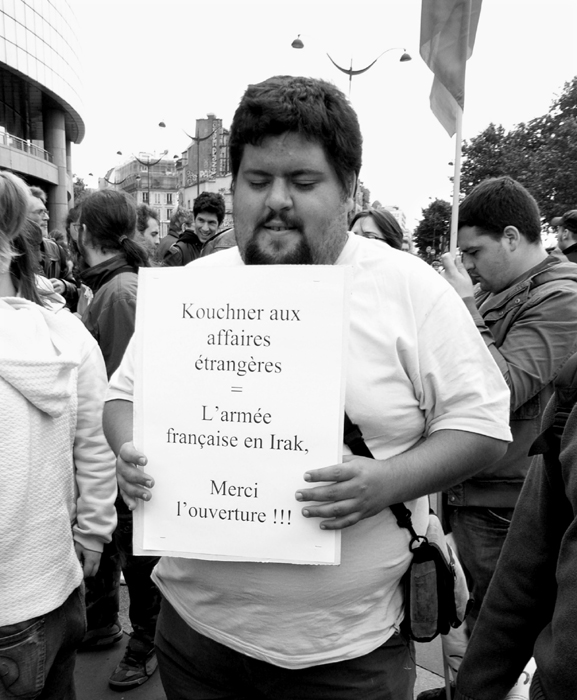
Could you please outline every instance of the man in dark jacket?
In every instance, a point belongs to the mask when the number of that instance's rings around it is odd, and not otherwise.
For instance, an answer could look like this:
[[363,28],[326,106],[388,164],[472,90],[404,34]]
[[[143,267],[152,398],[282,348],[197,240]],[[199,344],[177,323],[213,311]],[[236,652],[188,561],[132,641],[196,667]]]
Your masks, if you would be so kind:
[[49,279],[55,292],[63,296],[69,309],[75,310],[78,298],[78,289],[71,270],[68,265],[66,253],[56,242],[48,237],[48,225],[49,217],[46,205],[46,194],[39,187],[31,186],[28,213],[29,222],[33,222],[28,228],[32,246],[36,252],[38,267],[38,273]]
[[[446,278],[461,296],[511,390],[510,423],[513,440],[503,458],[469,479],[446,492],[447,514],[472,591],[474,603],[467,621],[468,632],[472,632],[509,528],[514,509],[530,465],[529,449],[539,430],[543,411],[553,392],[553,380],[577,347],[577,266],[548,255],[541,242],[541,223],[537,202],[523,186],[507,176],[482,182],[464,199],[459,208],[458,239],[462,259],[454,261],[449,253],[443,256]],[[423,693],[419,700],[443,698],[444,688],[439,695]]]
[[178,241],[179,237],[184,230],[190,228],[193,223],[193,212],[179,205],[170,218],[167,235],[162,238],[155,252],[155,262],[161,263],[171,246]]
[[505,696],[531,657],[535,657],[536,669],[531,682],[530,697],[551,700],[566,700],[577,696],[577,669],[574,662],[577,654],[577,598],[574,593],[577,576],[576,536],[577,484],[575,478],[577,463],[577,354],[566,363],[555,384],[555,397],[548,403],[543,420],[543,432],[532,448],[535,457],[518,502],[507,540],[476,628],[459,673],[457,684],[457,700],[499,700]]
[[563,215],[552,220],[551,224],[557,227],[557,247],[569,261],[577,263],[577,209],[566,211]]
[[163,260],[164,266],[181,266],[185,265],[201,256],[204,246],[216,236],[225,214],[225,203],[221,193],[203,192],[194,200],[193,208],[194,224],[194,230],[187,229],[180,236],[177,242],[170,247]]

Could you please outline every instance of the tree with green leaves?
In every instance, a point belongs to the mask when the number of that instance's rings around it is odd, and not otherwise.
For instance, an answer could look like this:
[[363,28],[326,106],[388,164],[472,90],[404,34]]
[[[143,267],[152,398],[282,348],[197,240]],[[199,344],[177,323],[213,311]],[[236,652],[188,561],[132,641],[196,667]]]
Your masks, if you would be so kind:
[[508,175],[519,181],[531,192],[538,202],[543,218],[547,221],[569,209],[577,208],[577,76],[565,85],[563,91],[553,102],[548,113],[525,123],[521,123],[507,133],[501,125],[491,124],[481,133],[463,145],[463,160],[461,172],[461,193],[467,195],[473,187],[486,178]]
[[435,199],[429,206],[422,210],[422,218],[414,233],[413,240],[418,249],[418,255],[423,259],[430,264],[435,260],[443,253],[448,251],[450,242],[450,232],[451,206],[449,202],[439,199]]
[[88,193],[86,185],[83,178],[73,175],[73,185],[74,205],[77,206]]

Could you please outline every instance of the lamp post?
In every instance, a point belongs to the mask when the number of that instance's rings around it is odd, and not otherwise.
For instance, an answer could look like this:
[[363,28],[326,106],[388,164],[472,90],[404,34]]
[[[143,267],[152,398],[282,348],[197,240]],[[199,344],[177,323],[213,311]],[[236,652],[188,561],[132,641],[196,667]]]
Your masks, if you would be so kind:
[[[196,131],[196,136],[194,137],[189,134],[183,129],[183,133],[196,144],[197,160],[196,176],[197,182],[197,197],[200,193],[200,143],[207,140],[213,136],[219,129],[214,129],[211,133],[204,137],[198,137],[198,126],[197,124]],[[158,126],[163,128],[167,127],[164,121],[161,121]]]
[[[150,182],[150,168],[156,165],[161,162],[163,158],[167,155],[168,151],[169,150],[165,149],[159,158],[153,161],[148,156],[147,161],[140,160],[137,156],[133,156],[137,162],[147,168],[147,192],[148,204],[150,207],[150,189],[151,191]],[[139,176],[137,176],[137,180],[139,180]]]
[[200,143],[212,137],[217,130],[213,130],[210,134],[204,137],[198,137],[198,127],[197,125],[197,136],[193,137],[183,130],[187,137],[191,139],[195,143],[197,147],[197,198],[200,193]]
[[[405,48],[399,47],[392,47],[387,49],[377,56],[370,64],[363,68],[354,70],[353,67],[353,60],[351,57],[350,68],[344,68],[337,64],[331,56],[327,52],[327,56],[336,68],[349,76],[349,96],[350,98],[352,87],[352,80],[353,76],[362,74],[367,71],[385,54],[394,50],[399,50],[403,52],[398,62],[407,62],[412,60],[412,57],[407,52]],[[299,34],[296,39],[291,43],[291,47],[297,49],[305,48]]]

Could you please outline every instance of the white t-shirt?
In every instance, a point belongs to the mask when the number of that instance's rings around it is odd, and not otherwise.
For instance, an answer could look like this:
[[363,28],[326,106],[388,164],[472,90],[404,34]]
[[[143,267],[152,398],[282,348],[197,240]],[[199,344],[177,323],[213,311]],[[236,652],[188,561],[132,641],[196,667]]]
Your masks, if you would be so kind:
[[[359,424],[369,447],[377,459],[384,459],[406,451],[423,437],[442,429],[467,431],[509,441],[509,390],[462,301],[446,281],[418,258],[364,238],[351,234],[336,264],[353,266],[354,275],[351,306],[351,324],[345,407],[353,422]],[[285,668],[301,668],[358,657],[377,648],[395,632],[403,617],[400,579],[410,562],[408,531],[399,528],[389,508],[342,531],[341,565],[327,566],[222,562],[163,557],[153,574],[158,587],[184,620],[197,631],[240,652]],[[132,399],[133,348],[131,344],[117,373],[112,378],[109,399]],[[215,266],[243,265],[236,247],[196,261],[192,265]],[[428,508],[427,498],[408,503],[417,532],[425,532]]]

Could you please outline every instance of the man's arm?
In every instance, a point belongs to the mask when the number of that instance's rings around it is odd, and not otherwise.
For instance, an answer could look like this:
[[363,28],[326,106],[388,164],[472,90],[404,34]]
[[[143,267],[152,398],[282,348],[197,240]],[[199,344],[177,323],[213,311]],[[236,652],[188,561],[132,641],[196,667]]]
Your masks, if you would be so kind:
[[104,407],[103,422],[104,433],[111,448],[117,456],[116,467],[118,487],[122,497],[131,511],[136,508],[137,498],[147,501],[151,498],[149,490],[154,484],[154,479],[137,467],[144,467],[147,463],[146,457],[135,449],[133,442],[133,407],[132,402],[124,400],[113,400],[107,402]]
[[[559,588],[555,573],[559,570],[559,549],[568,523],[571,523],[572,511],[563,490],[563,484],[556,486],[552,483],[550,466],[545,466],[540,455],[533,462],[515,509],[515,513],[494,575],[457,678],[457,699],[470,698],[486,700],[504,696],[513,685],[533,653],[536,639],[553,619],[555,606],[561,590],[571,591],[572,585]],[[564,599],[566,616],[564,620],[575,620],[575,597],[570,593]],[[541,645],[558,648],[559,639],[554,637],[551,627],[542,637]],[[570,640],[576,636],[571,631]]]
[[340,529],[355,524],[360,520],[375,515],[392,504],[412,500],[418,497],[446,489],[473,475],[485,466],[498,460],[506,451],[508,442],[479,434],[455,430],[438,430],[425,440],[406,452],[385,460],[370,459],[356,456],[344,457],[344,463],[307,472],[304,477],[305,481],[332,483],[309,489],[300,489],[296,494],[297,501],[318,501],[321,505],[307,504],[302,511],[305,517],[331,518],[320,523],[321,529]]
[[448,253],[442,256],[445,273],[445,279],[453,286],[467,307],[481,335],[511,390],[511,409],[516,410],[537,394],[554,379],[559,369],[575,350],[577,339],[577,285],[568,280],[557,287],[548,284],[548,289],[536,293],[531,301],[524,304],[499,347],[475,304],[473,283],[459,258],[455,259]]

